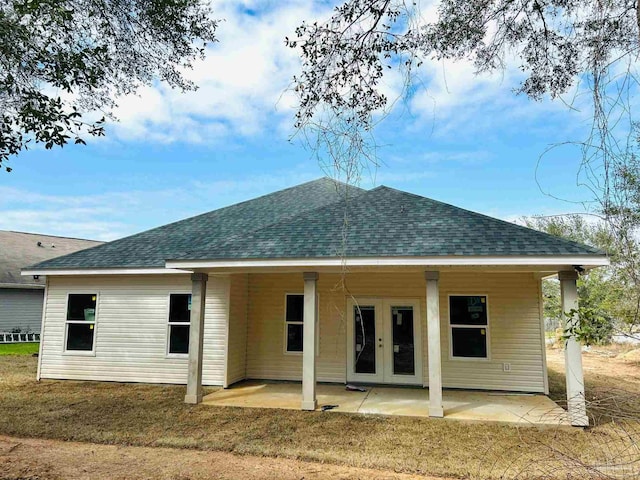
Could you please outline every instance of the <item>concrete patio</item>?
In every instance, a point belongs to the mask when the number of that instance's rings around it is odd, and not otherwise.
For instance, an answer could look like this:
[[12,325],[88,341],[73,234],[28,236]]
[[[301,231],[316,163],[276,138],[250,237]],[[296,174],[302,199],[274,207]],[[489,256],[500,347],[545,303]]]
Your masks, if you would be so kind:
[[[446,419],[470,421],[498,422],[522,425],[551,426],[570,426],[566,411],[544,395],[520,394],[500,392],[486,392],[455,390],[443,390],[443,401]],[[328,384],[317,384],[318,410],[327,405],[336,405],[330,412],[336,412],[424,417],[429,415],[429,389],[401,387],[365,386],[366,392],[347,391],[344,385]],[[260,408],[275,408],[299,410],[301,405],[301,383],[291,382],[244,381],[227,389],[220,389],[206,396],[203,400],[205,405]]]

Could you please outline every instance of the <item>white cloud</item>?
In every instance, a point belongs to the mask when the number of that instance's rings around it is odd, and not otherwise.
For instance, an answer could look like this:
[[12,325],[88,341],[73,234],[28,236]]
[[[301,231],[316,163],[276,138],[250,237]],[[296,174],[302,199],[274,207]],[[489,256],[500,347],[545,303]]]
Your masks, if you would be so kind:
[[[301,0],[286,2],[230,1],[213,2],[216,17],[223,18],[218,29],[219,42],[208,47],[206,60],[195,62],[194,69],[185,74],[199,86],[198,91],[182,93],[160,84],[142,89],[137,96],[130,96],[120,99],[116,115],[120,121],[111,127],[117,136],[126,140],[136,139],[170,143],[176,141],[195,143],[213,143],[219,140],[226,140],[230,135],[250,136],[263,132],[273,126],[278,129],[285,117],[292,124],[294,100],[285,92],[299,66],[299,58],[295,51],[284,45],[285,35],[291,36],[303,20],[325,17],[329,8],[311,0]],[[273,121],[274,114],[279,120]]]
[[[197,91],[183,93],[160,84],[141,89],[139,93],[120,99],[116,115],[120,121],[110,126],[115,136],[123,140],[144,140],[162,143],[182,142],[200,144],[235,141],[261,134],[274,134],[284,138],[292,133],[293,117],[296,101],[295,95],[287,90],[293,75],[299,71],[300,62],[298,52],[285,46],[284,37],[293,35],[296,27],[304,21],[322,20],[329,17],[334,3],[315,0],[292,0],[285,2],[258,0],[214,0],[213,4],[215,18],[222,18],[218,30],[219,42],[208,47],[206,60],[198,61],[186,75],[200,86]],[[443,61],[427,60],[419,70],[415,90],[408,103],[401,102],[395,105],[395,111],[408,110],[411,115],[402,119],[409,130],[422,130],[432,126],[437,137],[457,136],[533,123],[542,118],[566,113],[568,109],[559,102],[532,102],[523,97],[516,98],[513,90],[523,78],[518,59],[509,58],[505,70],[491,75],[476,75],[474,66],[468,61]],[[405,79],[396,69],[388,70],[379,87],[391,101],[396,100],[403,89]],[[422,23],[435,18],[437,2],[424,0],[420,4],[420,16]]]

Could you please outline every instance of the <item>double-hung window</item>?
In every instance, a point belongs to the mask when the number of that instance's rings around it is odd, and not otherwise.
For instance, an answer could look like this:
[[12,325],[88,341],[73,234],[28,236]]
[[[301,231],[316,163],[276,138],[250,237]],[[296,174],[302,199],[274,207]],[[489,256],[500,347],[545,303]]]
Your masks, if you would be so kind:
[[488,314],[487,295],[450,295],[449,300],[450,337],[451,358],[468,358],[485,359],[489,357],[488,344]]
[[303,325],[304,295],[298,294],[286,294],[285,317],[285,337],[286,344],[285,346],[286,352],[295,353],[303,351]]
[[191,294],[170,294],[169,303],[168,334],[168,353],[171,355],[183,355],[188,354],[190,324],[191,300]]
[[69,294],[67,302],[65,351],[74,352],[93,352],[95,344],[95,331],[96,315],[97,293],[91,294]]

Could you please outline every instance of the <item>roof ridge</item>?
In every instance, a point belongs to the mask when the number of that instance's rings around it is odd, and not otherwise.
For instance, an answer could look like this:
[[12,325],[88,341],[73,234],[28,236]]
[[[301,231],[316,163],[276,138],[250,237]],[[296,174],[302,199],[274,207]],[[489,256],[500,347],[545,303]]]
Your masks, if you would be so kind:
[[467,213],[477,217],[504,224],[529,232],[533,232],[540,235],[558,240],[581,247],[587,247],[598,253],[605,254],[608,253],[596,247],[558,236],[553,235],[543,231],[538,230],[515,223],[461,207],[456,206],[442,201],[394,188],[382,185],[375,190],[382,188],[405,195],[408,195],[453,209]]
[[[254,234],[282,223],[294,221],[299,218],[326,208],[334,207],[349,200],[346,198],[338,201],[334,202],[304,211],[291,216],[282,217],[272,222],[245,233]],[[220,242],[215,242],[205,245],[200,246],[199,248],[178,253],[176,259],[179,255],[194,253],[205,249],[209,249],[215,247],[221,247],[230,245],[244,238],[238,235],[232,237]],[[333,181],[347,187],[356,188],[362,192],[355,197],[359,198],[370,193],[373,193],[375,189],[368,190],[358,187],[354,187],[344,182],[336,181],[329,177],[326,176],[321,178]],[[345,193],[349,190],[345,189]]]
[[102,243],[106,243],[105,241],[76,237],[71,237],[58,235],[44,234],[43,233],[27,232],[11,230],[0,230],[0,233],[4,232],[7,233],[13,233],[25,235],[39,236],[57,238],[72,240],[77,240],[93,242]]

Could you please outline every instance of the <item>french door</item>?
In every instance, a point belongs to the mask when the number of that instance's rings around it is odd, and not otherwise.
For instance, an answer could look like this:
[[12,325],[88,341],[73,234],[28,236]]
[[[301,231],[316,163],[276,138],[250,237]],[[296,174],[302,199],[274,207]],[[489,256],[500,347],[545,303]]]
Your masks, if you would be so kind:
[[402,299],[376,299],[358,298],[348,300],[347,361],[347,381],[398,384],[423,384],[422,372],[420,300]]

